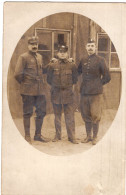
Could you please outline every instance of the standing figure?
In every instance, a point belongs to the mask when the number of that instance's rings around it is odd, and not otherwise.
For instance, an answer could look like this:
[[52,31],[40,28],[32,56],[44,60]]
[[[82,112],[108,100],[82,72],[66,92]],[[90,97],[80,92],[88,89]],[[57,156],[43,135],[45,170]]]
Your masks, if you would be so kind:
[[[104,85],[110,81],[110,75],[104,58],[97,55],[96,54],[96,45],[95,43],[91,38],[86,45],[86,49],[88,54],[88,57],[81,60],[79,65],[78,68],[78,73],[83,75],[82,76],[82,81],[80,90],[81,96],[81,100],[80,104],[81,112],[82,117],[85,123],[86,131],[87,135],[86,139],[83,140],[82,143],[86,143],[90,141],[92,141],[93,146],[97,143],[97,137],[99,126],[99,122],[101,118],[102,105],[102,101],[103,85]],[[93,127],[93,140],[91,136],[91,131]]]
[[44,89],[43,76],[43,64],[42,57],[38,52],[37,54],[38,48],[38,38],[36,37],[29,37],[28,40],[28,49],[29,51],[19,56],[15,70],[15,78],[20,84],[20,93],[22,97],[23,105],[23,120],[25,132],[25,139],[30,143],[31,143],[30,130],[30,117],[32,116],[33,112],[33,108],[35,105],[36,111],[36,120],[35,118],[36,129],[34,139],[36,141],[46,142],[49,141],[48,139],[43,137],[41,134],[41,130],[43,122],[43,120],[46,114],[46,102]]
[[47,81],[51,86],[51,100],[53,104],[53,106],[55,117],[55,124],[56,134],[54,140],[53,138],[53,142],[57,142],[55,141],[61,140],[61,122],[62,108],[64,109],[64,113],[66,126],[68,136],[68,140],[75,144],[79,143],[75,140],[75,123],[74,116],[73,97],[73,85],[76,84],[78,75],[77,70],[77,69],[74,63],[69,61],[68,58],[68,47],[64,45],[61,45],[58,49],[58,59],[52,60],[48,66],[47,77]]

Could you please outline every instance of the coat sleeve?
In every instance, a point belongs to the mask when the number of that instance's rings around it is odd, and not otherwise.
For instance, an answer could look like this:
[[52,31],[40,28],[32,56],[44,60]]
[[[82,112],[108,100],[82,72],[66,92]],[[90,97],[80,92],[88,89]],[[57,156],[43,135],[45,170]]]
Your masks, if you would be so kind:
[[50,84],[52,84],[53,72],[53,68],[51,63],[47,64],[49,65],[45,65],[47,66],[47,80],[48,84],[52,85]]
[[16,66],[14,74],[15,79],[20,83],[22,82],[24,78],[24,74],[25,62],[22,56],[19,56]]
[[43,74],[47,74],[48,66],[49,65],[42,65]]
[[82,74],[82,60],[81,60],[78,67],[78,73],[79,75]]
[[72,69],[72,78],[73,84],[76,84],[78,80],[78,74],[77,69],[75,64],[73,64]]
[[46,74],[47,72],[48,63],[46,66],[43,62],[43,56],[41,54],[41,61],[43,74]]
[[102,76],[101,80],[103,85],[107,84],[111,79],[109,71],[109,69],[107,68],[105,59],[103,59],[105,58],[101,59],[100,66]]

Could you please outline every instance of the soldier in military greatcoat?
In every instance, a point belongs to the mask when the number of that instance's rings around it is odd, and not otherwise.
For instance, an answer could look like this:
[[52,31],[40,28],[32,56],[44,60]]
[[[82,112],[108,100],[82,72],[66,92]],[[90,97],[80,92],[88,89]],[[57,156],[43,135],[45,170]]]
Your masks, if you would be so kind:
[[46,138],[41,135],[41,130],[43,122],[43,120],[46,114],[46,105],[45,90],[43,80],[43,73],[44,73],[42,56],[37,52],[38,50],[38,38],[36,37],[29,37],[28,40],[28,52],[24,53],[23,54],[19,56],[15,70],[15,78],[18,82],[20,85],[20,93],[22,97],[23,105],[23,120],[25,132],[25,139],[30,143],[31,143],[30,130],[30,119],[33,113],[33,108],[35,105],[36,111],[35,109],[36,115],[35,121],[36,127],[34,139],[36,141],[46,142],[50,140]]
[[58,55],[57,53],[58,58],[56,61],[56,58],[53,62],[53,59],[48,66],[47,77],[47,81],[51,86],[51,99],[53,106],[55,117],[55,124],[56,134],[54,140],[53,138],[54,143],[56,141],[61,140],[61,120],[62,110],[63,108],[64,112],[66,127],[68,136],[68,140],[75,144],[79,143],[75,140],[75,123],[74,116],[73,97],[73,85],[77,83],[77,78],[78,76],[77,69],[74,63],[69,61],[68,58],[68,47],[64,45],[61,45],[58,50]]

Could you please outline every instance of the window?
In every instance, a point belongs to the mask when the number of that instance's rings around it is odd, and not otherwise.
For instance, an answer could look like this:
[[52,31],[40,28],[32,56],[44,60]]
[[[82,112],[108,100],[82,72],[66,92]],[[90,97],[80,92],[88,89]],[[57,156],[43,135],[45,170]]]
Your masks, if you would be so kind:
[[52,29],[42,28],[35,28],[35,36],[36,34],[39,38],[38,52],[43,56],[43,58],[44,64],[48,64],[51,58],[56,57],[57,52],[58,50],[58,46],[64,44],[68,46],[69,50],[68,51],[70,55],[71,45],[71,31],[69,30]]
[[120,70],[119,59],[117,53],[113,44],[110,39],[106,33],[98,33],[97,36],[97,54],[104,57],[107,63],[109,68],[111,69],[109,70]]

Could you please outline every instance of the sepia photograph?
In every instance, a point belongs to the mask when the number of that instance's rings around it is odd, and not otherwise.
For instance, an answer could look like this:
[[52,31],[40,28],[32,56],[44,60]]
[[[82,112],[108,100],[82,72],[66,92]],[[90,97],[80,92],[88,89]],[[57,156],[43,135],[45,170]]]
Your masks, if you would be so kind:
[[119,195],[125,195],[125,130],[126,126],[125,121],[125,108],[126,104],[125,99],[126,91],[125,76],[126,72],[125,63],[126,21],[125,12],[126,6],[122,3],[66,3],[32,2],[6,2],[4,5],[4,20],[3,25],[4,29],[3,48],[3,82],[2,141],[2,194],[9,195],[13,194],[34,195]]
[[[41,19],[30,27],[22,36],[17,45],[11,59],[8,74],[8,99],[10,111],[15,124],[23,137],[34,147],[41,151],[53,154],[61,155],[82,152],[89,149],[99,141],[100,141],[109,128],[114,119],[119,106],[121,93],[121,70],[118,55],[115,47],[109,36],[100,26],[90,19],[84,16],[78,14],[65,12],[51,15],[45,18]],[[73,144],[79,144],[74,147]]]

